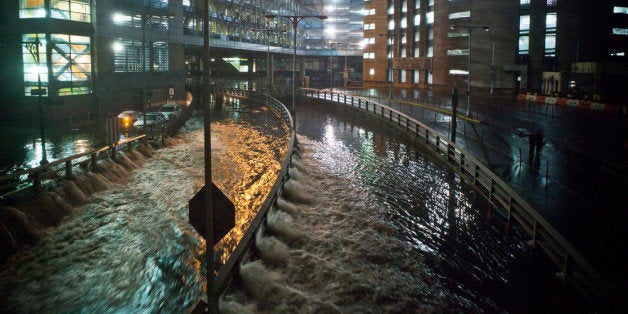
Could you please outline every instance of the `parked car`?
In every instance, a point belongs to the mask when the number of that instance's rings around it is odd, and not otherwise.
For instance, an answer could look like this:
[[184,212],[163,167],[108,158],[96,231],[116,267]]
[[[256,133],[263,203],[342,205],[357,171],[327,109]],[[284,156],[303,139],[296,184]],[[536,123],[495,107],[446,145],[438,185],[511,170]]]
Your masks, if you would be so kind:
[[119,128],[126,130],[130,129],[139,118],[142,117],[142,112],[138,111],[129,110],[121,112],[117,117],[119,122]]
[[[166,121],[166,117],[163,113],[159,112],[147,112],[146,115],[146,125],[147,127],[163,125]],[[142,116],[133,124],[136,128],[140,129],[144,128],[144,117]]]
[[175,103],[171,103],[167,104],[165,104],[158,110],[166,116],[167,120],[170,120],[175,119],[180,115],[181,111],[181,109],[179,105]]

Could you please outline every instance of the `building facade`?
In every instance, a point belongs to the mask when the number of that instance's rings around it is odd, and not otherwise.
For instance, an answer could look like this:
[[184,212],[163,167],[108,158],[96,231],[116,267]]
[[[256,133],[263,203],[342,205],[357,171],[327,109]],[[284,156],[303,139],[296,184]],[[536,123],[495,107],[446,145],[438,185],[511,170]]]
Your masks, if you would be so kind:
[[624,0],[603,0],[597,1],[575,0],[395,0],[383,1],[367,0],[364,4],[364,59],[363,74],[365,85],[385,86],[392,82],[392,87],[409,88],[431,88],[456,86],[460,89],[491,91],[499,89],[515,91],[531,91],[546,94],[566,94],[585,97],[595,94],[606,95],[606,99],[617,99],[626,80],[626,48],[628,44],[628,2]]
[[517,26],[511,22],[518,17],[518,5],[516,1],[424,0],[378,1],[370,0],[364,2],[365,9],[364,26],[364,60],[363,73],[365,85],[387,85],[391,80],[394,87],[414,88],[447,87],[456,86],[462,89],[502,89],[511,88],[516,80],[516,74],[514,73]]
[[[38,109],[43,104],[45,120],[83,119],[128,110],[149,111],[165,101],[185,99],[185,94],[195,82],[201,82],[203,45],[203,0],[11,0],[2,2],[0,12],[0,50],[5,62],[0,71],[0,83],[3,87],[0,102],[4,120],[37,121]],[[297,2],[285,0],[210,1],[209,22],[213,76],[248,78],[256,77],[258,68],[272,71],[279,67],[278,76],[290,71],[294,30],[290,20],[281,18],[270,21],[264,17],[269,14],[306,15],[319,14],[315,9]],[[330,54],[322,20],[305,19],[296,28],[297,54],[302,58],[306,55],[320,56],[319,60],[327,60]],[[309,71],[325,73],[328,62],[311,61]],[[267,64],[267,53],[272,50],[271,62]]]

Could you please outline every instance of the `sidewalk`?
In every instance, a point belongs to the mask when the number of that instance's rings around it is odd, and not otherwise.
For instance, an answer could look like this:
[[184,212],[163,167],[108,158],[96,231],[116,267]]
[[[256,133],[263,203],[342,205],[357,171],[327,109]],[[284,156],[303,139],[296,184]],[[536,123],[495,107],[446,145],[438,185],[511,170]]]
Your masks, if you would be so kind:
[[[628,214],[625,210],[628,199],[627,169],[628,157],[624,144],[628,136],[627,117],[600,112],[586,111],[549,105],[515,101],[508,98],[487,97],[472,97],[468,116],[483,122],[479,124],[458,119],[456,143],[481,160],[523,197],[540,213],[600,271],[617,284],[628,280],[628,271],[623,267],[628,261],[618,253],[628,247]],[[451,96],[445,93],[436,93],[422,90],[414,91],[395,90],[390,106],[415,118],[451,138],[451,117],[423,108],[427,105],[451,111]],[[529,143],[526,134],[540,129],[544,130],[544,144],[539,155],[529,155]],[[462,94],[459,99],[458,116],[465,115],[467,111],[467,96]],[[369,93],[387,97],[387,89]],[[353,94],[364,94],[354,90],[346,90]],[[380,98],[385,105],[389,98]]]

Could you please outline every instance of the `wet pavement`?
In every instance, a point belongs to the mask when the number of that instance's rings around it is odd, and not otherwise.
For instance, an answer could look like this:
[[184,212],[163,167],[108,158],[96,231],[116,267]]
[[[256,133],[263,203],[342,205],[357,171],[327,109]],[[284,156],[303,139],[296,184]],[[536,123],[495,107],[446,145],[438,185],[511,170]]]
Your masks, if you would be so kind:
[[[625,211],[626,203],[628,153],[626,146],[628,135],[628,117],[624,115],[531,103],[520,103],[507,97],[479,96],[470,98],[470,107],[464,94],[459,99],[458,115],[469,117],[481,123],[468,122],[459,118],[456,134],[456,144],[470,152],[488,166],[524,198],[598,269],[617,285],[623,285],[628,277],[628,273],[623,266],[628,262],[628,258],[617,253],[628,246],[628,232],[625,226],[628,221],[628,215]],[[425,91],[394,90],[393,99],[388,98],[388,91],[369,89],[360,90],[352,89],[343,92],[364,96],[406,113],[451,138],[451,117],[429,109],[436,108],[451,111],[451,94]],[[543,130],[543,144],[540,153],[529,154],[530,148],[527,133]]]

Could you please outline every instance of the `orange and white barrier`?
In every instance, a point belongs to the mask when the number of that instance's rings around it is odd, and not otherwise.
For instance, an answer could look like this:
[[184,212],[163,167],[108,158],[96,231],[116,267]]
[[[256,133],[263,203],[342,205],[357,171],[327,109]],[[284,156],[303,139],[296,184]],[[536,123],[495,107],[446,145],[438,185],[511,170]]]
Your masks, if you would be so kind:
[[616,105],[607,104],[585,100],[572,99],[568,98],[541,95],[523,94],[517,94],[517,100],[521,102],[525,101],[538,103],[541,104],[572,107],[580,109],[589,110],[611,112],[619,112],[621,108],[620,106]]

